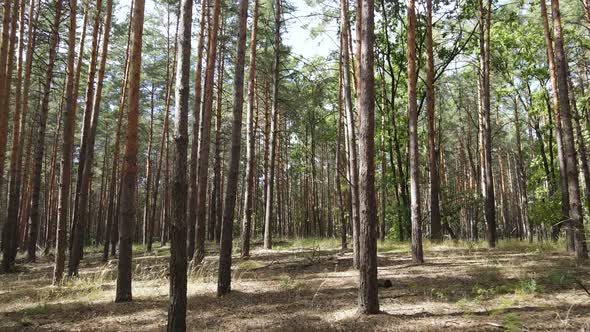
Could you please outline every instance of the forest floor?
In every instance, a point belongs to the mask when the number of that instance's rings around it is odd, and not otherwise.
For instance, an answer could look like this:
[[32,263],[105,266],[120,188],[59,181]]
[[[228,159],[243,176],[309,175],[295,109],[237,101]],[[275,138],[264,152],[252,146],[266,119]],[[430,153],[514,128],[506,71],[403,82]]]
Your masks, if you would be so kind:
[[[457,243],[425,244],[425,265],[411,264],[408,243],[385,242],[379,245],[379,278],[392,280],[391,288],[379,288],[379,298],[383,315],[361,316],[356,314],[358,274],[351,266],[351,253],[340,254],[338,241],[306,239],[277,243],[274,250],[253,249],[251,260],[245,261],[234,255],[232,293],[222,298],[216,297],[217,257],[214,244],[208,244],[209,257],[189,275],[187,324],[191,330],[271,330],[290,331],[313,330],[522,330],[590,330],[590,296],[581,285],[590,290],[590,265],[578,266],[573,258],[556,245],[501,241],[496,249],[488,251],[483,243]],[[168,247],[158,248],[148,255],[140,246],[134,248],[133,303],[114,303],[116,268],[116,259],[102,264],[97,248],[85,256],[79,278],[67,281],[62,286],[51,286],[52,257],[42,257],[35,264],[19,264],[18,273],[0,275],[0,330],[104,330],[137,331],[165,329],[168,304]]]

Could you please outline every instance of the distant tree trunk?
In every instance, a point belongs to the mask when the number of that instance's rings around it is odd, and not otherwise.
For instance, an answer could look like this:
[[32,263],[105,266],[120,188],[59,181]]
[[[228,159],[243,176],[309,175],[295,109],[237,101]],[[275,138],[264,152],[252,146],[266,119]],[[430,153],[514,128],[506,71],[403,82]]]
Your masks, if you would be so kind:
[[438,157],[438,153],[435,140],[436,135],[435,126],[435,90],[434,86],[435,74],[433,49],[432,22],[432,0],[427,0],[426,4],[427,8],[426,19],[427,19],[426,28],[426,42],[427,64],[426,94],[428,125],[429,167],[430,179],[430,204],[431,238],[434,242],[442,240],[440,207],[439,201],[440,189],[439,168],[437,164]]
[[199,137],[200,118],[202,91],[202,65],[204,45],[205,25],[205,15],[207,11],[207,1],[201,0],[201,14],[199,23],[200,27],[197,49],[195,88],[195,95],[193,113],[193,128],[192,126],[193,138],[191,149],[189,171],[189,189],[187,211],[188,217],[187,221],[188,225],[188,256],[191,260],[195,249],[196,204],[197,196],[197,176]]
[[420,210],[419,151],[418,146],[418,130],[417,97],[416,88],[417,84],[416,57],[416,23],[415,0],[409,0],[408,13],[408,81],[408,89],[409,147],[410,160],[411,210],[412,236],[412,259],[414,263],[421,264],[424,262],[422,244],[422,236]]
[[273,196],[275,169],[275,156],[277,135],[278,99],[279,91],[280,67],[279,69],[280,61],[281,31],[282,11],[282,0],[275,0],[274,17],[275,21],[274,32],[274,59],[272,69],[272,107],[271,114],[270,135],[269,168],[265,178],[268,177],[266,185],[266,192],[264,232],[264,249],[272,249],[272,232]]
[[[231,289],[231,263],[233,224],[235,206],[239,172],[239,168],[241,145],[241,134],[244,91],[244,73],[245,59],[248,0],[240,0],[238,4],[238,32],[236,60],[234,80],[234,102],[231,141],[231,150],[229,158],[227,185],[225,193],[225,200],[223,206],[223,216],[221,230],[220,252],[217,295],[220,296],[227,294]],[[253,32],[254,38],[254,43],[251,48],[256,48],[255,41],[255,32]]]
[[562,118],[564,151],[565,152],[569,199],[569,217],[570,223],[573,227],[574,236],[573,234],[576,257],[578,259],[587,259],[588,255],[585,241],[585,237],[583,221],[582,206],[580,200],[580,189],[577,166],[577,155],[575,147],[571,116],[568,85],[568,64],[564,50],[560,9],[558,0],[551,0],[555,51],[555,63],[559,103]]
[[255,202],[255,175],[256,171],[255,166],[256,151],[255,153],[256,134],[254,126],[254,104],[256,97],[256,61],[257,39],[257,32],[259,1],[254,0],[252,18],[252,26],[250,42],[249,76],[248,91],[247,127],[246,166],[246,188],[244,196],[244,214],[242,222],[241,255],[244,258],[250,256],[250,243],[252,218]]
[[[339,216],[341,228],[341,251],[343,252],[347,250],[347,237],[345,212],[346,206],[344,200],[344,196],[342,188],[342,181],[344,170],[342,166],[345,161],[344,154],[342,149],[343,131],[342,119],[343,115],[343,87],[342,83],[343,79],[343,69],[342,60],[339,63],[339,79],[338,110],[337,130],[336,161],[335,165],[336,169],[334,174],[335,178],[335,182],[338,198]],[[340,41],[342,44],[342,33],[340,36]],[[342,53],[342,47],[340,51]]]
[[518,115],[518,109],[515,101],[514,114],[516,145],[517,167],[517,177],[520,190],[519,197],[519,205],[521,208],[521,218],[523,226],[529,230],[526,232],[529,242],[533,241],[532,225],[530,222],[528,215],[528,205],[527,182],[527,178],[525,170],[521,142],[520,127],[520,123]]
[[132,42],[130,52],[131,61],[129,68],[129,93],[126,138],[126,147],[122,178],[121,203],[121,213],[119,219],[119,255],[116,294],[115,302],[126,302],[132,300],[131,284],[132,280],[132,232],[136,214],[135,204],[137,169],[138,130],[140,79],[143,29],[145,0],[135,0],[131,25]]
[[[151,252],[152,248],[155,223],[160,182],[163,164],[168,162],[167,142],[169,133],[169,116],[172,87],[172,83],[174,82],[175,74],[168,72],[167,78],[163,126],[159,147],[158,157],[154,184],[152,210],[151,208],[151,216],[148,223],[148,229],[147,244],[146,251]],[[168,203],[167,199],[168,195],[166,189],[168,185],[168,178],[165,174],[165,180],[162,210],[166,212],[166,207]],[[174,64],[176,61],[176,54],[175,52],[173,62]],[[159,218],[165,222],[166,214],[164,214],[164,218]],[[161,246],[164,245],[162,240]],[[163,161],[165,157],[167,161]]]
[[341,63],[343,72],[342,77],[344,104],[346,115],[346,132],[349,158],[348,159],[350,174],[350,190],[352,202],[352,214],[351,219],[352,223],[353,251],[353,267],[358,268],[360,256],[359,230],[360,224],[359,197],[359,175],[357,155],[357,148],[352,98],[351,90],[350,73],[349,41],[348,4],[346,0],[342,0],[340,5],[341,57]]
[[168,314],[167,331],[173,331],[186,330],[187,276],[187,248],[186,244],[187,236],[186,210],[187,200],[187,158],[188,134],[189,84],[192,14],[192,0],[182,0],[180,4],[180,22],[177,37],[177,55],[175,95],[174,137],[175,143],[172,195],[172,218],[170,235],[171,239],[170,272],[170,304]]
[[[93,26],[93,34],[89,70],[86,89],[85,116],[89,118],[88,127],[83,129],[79,169],[78,176],[76,198],[77,205],[74,206],[73,230],[71,238],[71,248],[68,267],[68,276],[78,275],[78,266],[83,254],[84,236],[88,217],[86,208],[88,203],[89,188],[92,180],[90,180],[94,161],[94,146],[99,110],[93,107],[94,100],[95,96],[94,83],[96,72],[96,65],[98,53],[98,34],[101,10],[102,8],[102,0],[96,0],[96,9]],[[103,52],[102,57],[106,56]]]
[[213,102],[214,80],[220,19],[221,4],[220,0],[215,0],[214,5],[212,21],[208,34],[207,63],[205,75],[204,94],[204,99],[202,107],[202,115],[200,132],[199,153],[198,178],[197,199],[196,207],[197,211],[196,236],[196,248],[193,257],[193,264],[200,263],[204,257],[205,253],[206,198],[207,198],[209,160],[210,148],[211,122]]
[[[208,240],[219,243],[220,235],[217,228],[221,229],[220,221],[222,217],[221,205],[222,201],[222,183],[223,179],[222,172],[222,158],[221,125],[222,121],[223,97],[224,66],[223,51],[224,45],[220,45],[219,49],[218,58],[217,100],[216,105],[215,142],[214,162],[213,171],[213,186],[211,195],[210,214],[208,232]],[[221,29],[223,35],[223,23]]]
[[358,309],[361,314],[374,314],[379,313],[379,306],[377,282],[377,241],[376,232],[378,224],[376,195],[375,190],[375,172],[374,115],[375,99],[374,76],[374,0],[356,0],[361,3],[362,10],[361,35],[360,46],[358,94],[359,98],[359,152],[360,158],[359,197],[360,225],[359,230],[360,254],[359,258],[360,282],[358,297]]
[[155,87],[152,82],[152,85],[150,99],[150,125],[148,143],[148,148],[146,160],[146,187],[145,202],[143,220],[143,228],[142,232],[143,234],[142,243],[146,246],[149,232],[149,225],[151,202],[151,191],[153,179],[152,162],[153,144],[154,110],[155,106],[154,103],[155,91]]

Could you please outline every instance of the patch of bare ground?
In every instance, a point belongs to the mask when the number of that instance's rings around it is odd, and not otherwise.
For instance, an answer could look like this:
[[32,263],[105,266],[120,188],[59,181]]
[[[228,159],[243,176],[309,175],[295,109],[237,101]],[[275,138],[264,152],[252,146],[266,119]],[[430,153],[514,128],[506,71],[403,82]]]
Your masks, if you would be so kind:
[[[407,250],[407,244],[382,244],[379,253],[379,279],[391,279],[393,287],[378,289],[383,314],[371,316],[356,315],[358,273],[352,269],[350,253],[341,254],[333,242],[325,243],[319,241],[310,245],[306,242],[300,247],[287,242],[280,245],[278,250],[254,250],[249,261],[234,256],[232,293],[222,298],[216,297],[217,260],[213,244],[209,246],[209,254],[202,264],[192,267],[189,280],[188,301],[188,324],[191,330],[217,330],[230,331],[253,330],[275,331],[328,330],[377,330],[381,331],[466,330],[498,331],[503,330],[590,330],[590,296],[582,287],[590,288],[590,266],[579,266],[572,257],[555,248],[536,245],[500,244],[499,249],[489,250],[477,246],[447,243],[427,246],[425,265],[412,265]],[[144,331],[165,329],[168,301],[167,248],[148,254],[136,247],[133,291],[134,302],[114,304],[114,293],[116,260],[101,264],[98,252],[86,254],[79,277],[51,287],[52,257],[43,257],[35,264],[20,264],[17,273],[0,275],[0,330],[15,331],[31,330],[70,331],[106,330],[111,331]]]

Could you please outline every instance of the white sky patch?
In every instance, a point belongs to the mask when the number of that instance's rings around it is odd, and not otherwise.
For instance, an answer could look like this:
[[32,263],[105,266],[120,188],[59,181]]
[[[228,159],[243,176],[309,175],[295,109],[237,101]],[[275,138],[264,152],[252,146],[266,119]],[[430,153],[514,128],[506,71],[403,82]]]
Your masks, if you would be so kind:
[[315,56],[325,57],[338,48],[337,25],[335,21],[325,27],[325,31],[322,32],[313,39],[310,35],[310,28],[316,27],[321,22],[321,18],[317,16],[321,11],[320,6],[314,7],[309,6],[304,0],[291,0],[295,10],[290,16],[285,17],[287,31],[283,38],[283,42],[291,47],[294,53],[304,58],[311,58]]
[[[294,12],[285,16],[286,24],[286,31],[283,36],[283,43],[291,47],[293,53],[304,58],[311,58],[317,56],[325,57],[338,48],[337,23],[334,22],[326,26],[326,31],[323,31],[314,38],[310,36],[310,28],[316,27],[321,22],[321,18],[317,14],[321,12],[320,6],[312,7],[307,4],[304,0],[292,0],[291,2],[295,8]],[[122,22],[130,12],[131,0],[121,0],[114,13],[117,21]],[[156,12],[154,0],[146,0],[145,15]],[[198,20],[198,5],[193,5],[193,19],[195,25]],[[195,37],[198,34],[192,33]],[[250,13],[253,8],[249,8]],[[194,25],[193,29],[197,28]]]

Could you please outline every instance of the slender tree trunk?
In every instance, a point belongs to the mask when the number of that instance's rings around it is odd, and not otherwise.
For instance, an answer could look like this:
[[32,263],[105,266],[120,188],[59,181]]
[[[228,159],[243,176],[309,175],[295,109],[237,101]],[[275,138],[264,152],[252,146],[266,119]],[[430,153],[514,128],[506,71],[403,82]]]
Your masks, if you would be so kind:
[[530,243],[533,241],[533,234],[532,225],[529,219],[528,214],[528,205],[527,182],[527,177],[524,166],[524,161],[521,143],[520,127],[520,123],[518,115],[518,109],[515,101],[514,110],[515,134],[516,139],[517,151],[516,150],[517,158],[517,176],[520,190],[519,197],[519,201],[521,209],[521,215],[522,223],[528,230],[526,234]]
[[[211,203],[209,207],[210,212],[208,232],[208,239],[211,241],[215,240],[216,243],[219,243],[220,235],[217,227],[221,228],[220,222],[222,213],[221,209],[222,185],[223,180],[222,173],[222,153],[221,130],[223,99],[224,62],[223,55],[223,49],[224,45],[220,45],[218,56],[218,74],[216,112],[215,135],[215,145],[213,174],[213,186],[211,196]],[[223,36],[223,21],[221,29]]]
[[489,248],[494,248],[496,244],[495,198],[494,193],[493,174],[491,153],[492,143],[490,116],[490,42],[489,34],[490,30],[491,0],[486,1],[486,5],[484,9],[484,0],[479,0],[479,18],[480,40],[479,44],[480,52],[480,104],[480,117],[481,167],[481,173],[482,179],[481,186],[484,203],[484,218],[487,228],[487,239]]
[[435,105],[434,70],[433,39],[432,32],[433,28],[432,19],[432,0],[427,0],[426,27],[426,42],[427,64],[426,96],[427,102],[429,157],[430,189],[430,204],[431,238],[434,242],[442,240],[440,207],[439,201],[440,189],[439,168],[437,163],[438,157],[438,153],[435,140],[436,135],[435,126]]
[[[24,21],[25,5],[26,1],[22,0],[19,11],[19,19],[18,58],[15,100],[15,110],[13,120],[12,145],[11,150],[9,192],[8,211],[6,225],[10,225],[4,230],[18,229],[18,213],[20,194],[21,161],[19,144],[21,132],[24,128],[21,124],[20,120],[22,111],[21,107],[22,99],[21,100],[22,88],[23,52],[23,37],[25,26]],[[13,262],[10,256],[9,270]],[[35,3],[32,0],[30,5],[32,9]],[[11,235],[12,241],[16,242],[16,238]],[[15,13],[17,8],[17,2],[15,2]],[[3,164],[3,158],[0,160]],[[11,71],[10,67],[7,71]]]
[[274,13],[275,24],[274,29],[274,59],[272,69],[272,102],[270,132],[269,165],[268,173],[264,176],[268,178],[266,185],[265,220],[264,225],[264,249],[272,249],[273,196],[275,169],[275,158],[277,134],[278,100],[279,91],[280,67],[281,26],[282,16],[282,0],[276,0],[275,4]]
[[562,219],[552,226],[552,236],[553,240],[557,240],[562,223],[567,224],[566,236],[566,246],[569,251],[573,251],[573,237],[569,236],[570,232],[569,221],[569,194],[567,188],[568,183],[566,170],[567,168],[564,147],[562,128],[561,111],[557,91],[558,91],[553,45],[551,37],[551,31],[549,27],[546,5],[545,0],[540,0],[540,9],[544,30],[544,36],[549,68],[550,80],[553,92],[552,99],[555,116],[555,129],[557,145],[557,152],[560,171],[561,202],[562,204]]
[[116,243],[116,239],[115,235],[118,229],[118,225],[120,190],[117,189],[118,168],[120,153],[120,143],[122,134],[123,116],[126,103],[130,63],[129,63],[131,35],[131,23],[133,20],[133,12],[135,0],[132,0],[127,39],[126,54],[124,64],[124,75],[121,86],[119,104],[116,133],[111,171],[111,177],[109,187],[109,198],[107,210],[107,221],[105,229],[105,241],[103,251],[102,261],[106,262],[108,258],[110,244],[110,248],[114,256]]
[[408,89],[409,145],[410,163],[410,183],[412,237],[412,259],[414,263],[421,264],[425,261],[423,258],[420,201],[420,194],[418,132],[417,96],[416,89],[417,84],[416,57],[416,25],[415,0],[409,0],[408,13],[408,81]]
[[[234,82],[234,100],[230,158],[228,168],[227,187],[225,193],[225,200],[223,206],[223,215],[221,231],[219,270],[217,294],[221,296],[228,293],[231,289],[231,263],[233,224],[235,206],[239,172],[239,168],[241,145],[241,134],[244,91],[244,73],[246,41],[246,32],[248,4],[248,0],[240,0],[238,4],[238,30],[237,49]],[[256,49],[255,40],[255,32],[253,31],[253,41],[252,48]],[[253,77],[251,81],[253,84]]]
[[[71,249],[68,268],[68,276],[78,275],[78,266],[83,254],[84,238],[84,233],[87,227],[87,219],[86,208],[88,204],[88,198],[94,158],[94,146],[99,110],[94,107],[95,96],[94,81],[96,74],[96,65],[98,54],[98,34],[102,4],[102,0],[97,0],[95,5],[97,9],[95,13],[93,28],[93,35],[89,71],[86,90],[85,113],[85,117],[89,117],[88,127],[83,130],[79,171],[78,174],[76,199],[77,203],[74,207],[73,230],[71,239]],[[103,51],[108,50],[108,45],[104,46],[105,37],[103,39]],[[111,29],[105,25],[105,32]],[[101,57],[103,58],[107,55],[102,52]],[[108,44],[108,33],[105,38]],[[104,77],[104,65],[103,67],[103,79]],[[111,16],[108,12],[106,16]]]
[[136,214],[135,204],[137,169],[138,130],[140,79],[143,29],[145,0],[135,0],[133,8],[133,18],[131,22],[131,30],[132,39],[130,53],[131,62],[129,68],[129,94],[126,137],[126,148],[123,168],[121,198],[121,213],[119,219],[119,255],[116,294],[115,302],[126,302],[132,300],[131,284],[132,280],[132,232]]
[[187,211],[188,217],[187,221],[188,225],[188,255],[191,259],[195,249],[196,205],[197,195],[197,177],[199,134],[202,87],[201,85],[202,79],[202,65],[204,45],[205,25],[205,15],[207,11],[207,1],[202,0],[201,3],[200,29],[197,50],[195,90],[195,95],[193,113],[193,125],[192,129],[193,139],[191,150],[189,170],[189,187]]
[[205,253],[206,200],[207,196],[209,160],[211,128],[211,122],[213,102],[214,80],[220,19],[221,4],[220,0],[215,0],[213,12],[212,25],[209,30],[209,34],[207,52],[207,65],[205,74],[204,95],[204,99],[202,107],[202,112],[199,147],[199,154],[197,200],[196,207],[197,212],[196,235],[196,248],[193,257],[193,264],[200,263],[204,257]]
[[69,44],[67,63],[66,98],[63,119],[63,139],[61,165],[59,196],[59,211],[57,223],[56,250],[54,275],[53,280],[54,285],[61,281],[65,265],[65,252],[67,244],[67,228],[70,212],[71,173],[73,152],[73,145],[75,124],[76,116],[74,106],[76,102],[76,94],[74,90],[74,65],[76,33],[76,14],[77,0],[69,0],[70,18],[68,46]]
[[352,223],[353,251],[353,267],[358,268],[360,256],[359,230],[360,224],[359,197],[359,172],[358,168],[356,136],[353,109],[350,76],[349,41],[348,4],[346,0],[342,0],[340,5],[341,57],[341,63],[343,72],[342,76],[344,104],[346,115],[346,132],[349,158],[348,159],[350,174],[350,190],[352,202],[352,214],[351,219]]
[[[3,23],[0,45],[0,188],[3,184],[5,163],[4,162],[7,147],[8,125],[9,114],[11,95],[11,87],[14,57],[14,47],[16,35],[16,23],[19,11],[19,0],[4,0]],[[12,236],[9,229],[3,233],[10,233],[6,236]],[[17,232],[16,227],[13,232]],[[15,239],[19,237],[12,237]]]
[[149,222],[151,202],[151,191],[153,179],[152,162],[153,140],[154,110],[155,106],[154,103],[155,91],[155,87],[152,82],[151,94],[150,99],[150,125],[148,143],[148,148],[146,160],[146,187],[145,202],[143,220],[143,228],[142,232],[143,234],[142,243],[146,246],[149,230]]
[[177,61],[176,70],[174,130],[175,150],[173,154],[174,164],[172,194],[172,221],[170,225],[171,230],[170,281],[170,302],[167,327],[168,331],[186,330],[187,277],[187,248],[186,243],[187,237],[186,208],[187,202],[186,198],[188,186],[187,179],[188,116],[189,102],[189,83],[192,17],[192,0],[182,0],[180,4],[180,22],[177,37]]
[[254,126],[254,104],[256,97],[256,61],[257,39],[257,32],[259,1],[254,0],[252,18],[252,27],[250,41],[249,77],[248,90],[247,127],[246,166],[246,188],[244,196],[244,215],[242,220],[241,251],[241,256],[245,258],[250,256],[250,244],[252,217],[255,201],[255,175],[256,171],[255,166],[256,151],[255,153],[256,134]]
[[[343,71],[342,60],[339,63],[339,85],[338,104],[337,137],[335,173],[335,184],[338,196],[339,214],[341,229],[341,252],[345,252],[347,249],[347,237],[345,212],[346,206],[344,200],[344,196],[342,188],[342,180],[344,171],[342,165],[345,161],[344,154],[342,149],[343,131],[342,119],[343,115]],[[340,41],[342,44],[342,33],[340,36]]]

